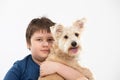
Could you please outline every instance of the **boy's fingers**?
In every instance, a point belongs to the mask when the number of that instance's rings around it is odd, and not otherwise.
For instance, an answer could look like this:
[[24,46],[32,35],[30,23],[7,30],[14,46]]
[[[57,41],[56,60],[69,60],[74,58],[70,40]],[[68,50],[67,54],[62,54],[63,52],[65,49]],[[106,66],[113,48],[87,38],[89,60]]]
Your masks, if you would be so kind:
[[81,77],[76,80],[88,80],[88,79],[84,77]]

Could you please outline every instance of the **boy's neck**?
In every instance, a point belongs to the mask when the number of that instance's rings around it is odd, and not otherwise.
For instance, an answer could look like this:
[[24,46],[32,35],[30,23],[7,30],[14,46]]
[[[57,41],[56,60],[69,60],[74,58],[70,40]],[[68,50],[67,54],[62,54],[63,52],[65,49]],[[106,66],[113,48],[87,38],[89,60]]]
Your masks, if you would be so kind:
[[39,65],[44,61],[46,60],[42,58],[40,58],[38,59],[33,57],[32,55],[32,57],[33,61]]

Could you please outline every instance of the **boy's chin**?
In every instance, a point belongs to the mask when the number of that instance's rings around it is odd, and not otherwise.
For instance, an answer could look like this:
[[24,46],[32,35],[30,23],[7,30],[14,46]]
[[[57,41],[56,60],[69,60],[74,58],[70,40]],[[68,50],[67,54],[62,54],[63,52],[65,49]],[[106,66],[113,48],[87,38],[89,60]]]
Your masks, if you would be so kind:
[[49,56],[47,55],[43,54],[45,55],[39,55],[39,61],[41,62],[45,61],[45,59]]
[[47,55],[42,56],[43,59],[45,59],[49,56]]

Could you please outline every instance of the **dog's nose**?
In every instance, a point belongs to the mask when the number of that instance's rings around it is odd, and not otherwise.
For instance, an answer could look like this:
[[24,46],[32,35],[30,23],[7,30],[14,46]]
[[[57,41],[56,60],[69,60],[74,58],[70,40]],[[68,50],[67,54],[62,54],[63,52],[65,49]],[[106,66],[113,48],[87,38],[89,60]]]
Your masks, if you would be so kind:
[[77,44],[74,40],[71,44],[74,48]]

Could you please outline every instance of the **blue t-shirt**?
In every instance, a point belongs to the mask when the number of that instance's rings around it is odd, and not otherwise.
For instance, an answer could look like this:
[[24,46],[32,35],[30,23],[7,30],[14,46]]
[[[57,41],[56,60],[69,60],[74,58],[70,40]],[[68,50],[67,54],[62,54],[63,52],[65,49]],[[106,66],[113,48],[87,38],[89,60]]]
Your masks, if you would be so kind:
[[24,59],[23,59],[15,62],[13,66],[11,68],[7,73],[4,78],[4,80],[38,80],[39,74],[39,65],[34,62],[31,55],[26,56]]

